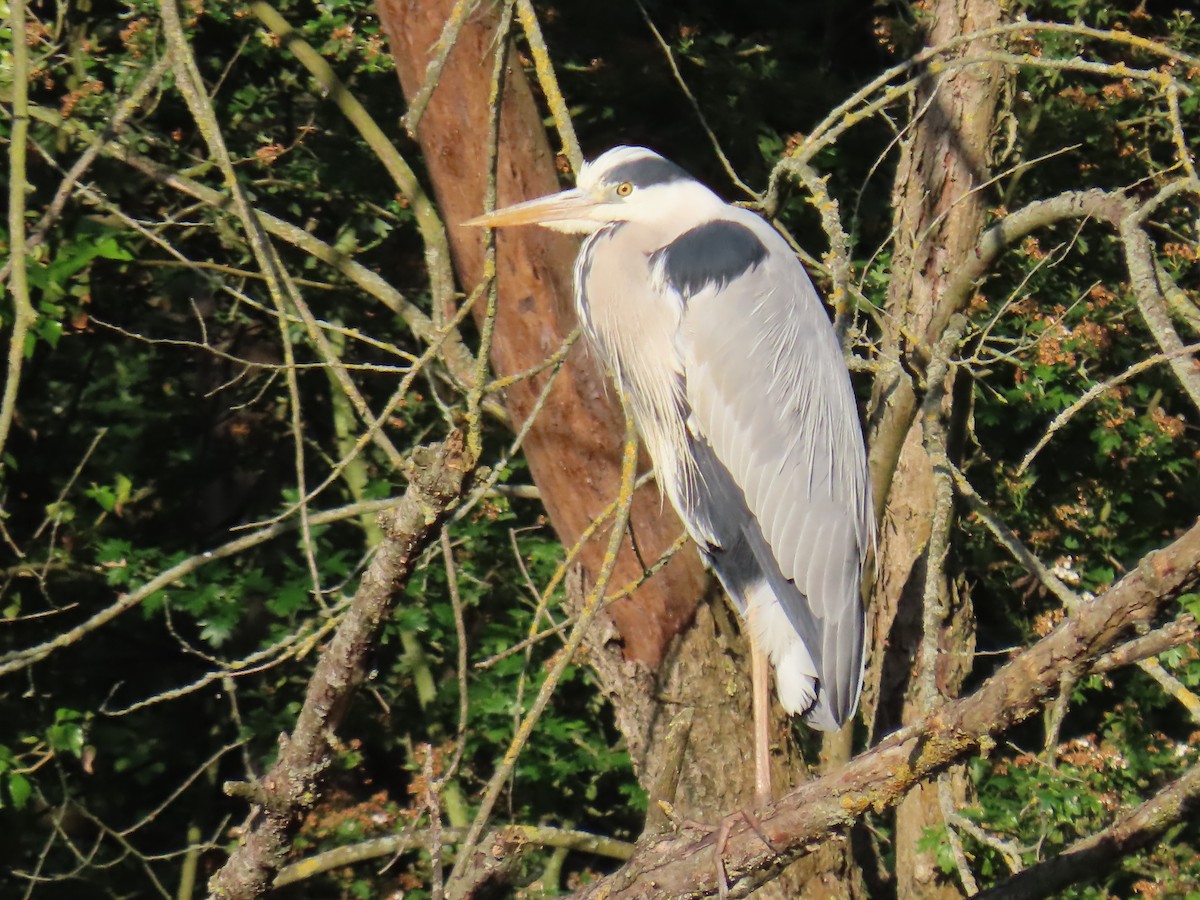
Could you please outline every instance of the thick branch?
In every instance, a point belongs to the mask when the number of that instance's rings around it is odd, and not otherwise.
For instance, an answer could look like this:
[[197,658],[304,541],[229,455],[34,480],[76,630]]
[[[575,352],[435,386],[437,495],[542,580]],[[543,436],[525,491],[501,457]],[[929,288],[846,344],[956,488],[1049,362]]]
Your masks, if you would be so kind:
[[[252,789],[260,809],[258,820],[228,861],[209,883],[212,896],[232,900],[262,895],[285,856],[291,831],[316,798],[320,774],[328,765],[331,751],[330,737],[339,725],[355,689],[366,675],[368,659],[382,626],[421,553],[438,529],[462,490],[473,463],[467,458],[461,434],[452,435],[445,443],[416,449],[408,467],[409,486],[399,507],[381,517],[380,524],[385,536],[342,624],[322,654],[308,686],[306,698],[290,738],[284,738],[276,763]],[[247,792],[227,785],[227,792]]]
[[[811,851],[870,810],[880,812],[897,804],[914,786],[992,743],[995,737],[1032,715],[1057,693],[1064,675],[1082,675],[1093,660],[1112,648],[1130,627],[1151,622],[1167,601],[1193,586],[1200,576],[1200,520],[1169,546],[1144,558],[1136,569],[1098,598],[1082,607],[1056,630],[1013,660],[970,696],[949,703],[917,723],[894,734],[835,773],[807,783],[761,813],[761,829],[778,851],[777,855],[746,822],[734,822],[723,854],[734,896],[744,896],[773,876],[782,866]],[[715,834],[688,832],[642,847],[626,867],[580,892],[579,897],[693,898],[717,894],[717,869],[712,863]]]

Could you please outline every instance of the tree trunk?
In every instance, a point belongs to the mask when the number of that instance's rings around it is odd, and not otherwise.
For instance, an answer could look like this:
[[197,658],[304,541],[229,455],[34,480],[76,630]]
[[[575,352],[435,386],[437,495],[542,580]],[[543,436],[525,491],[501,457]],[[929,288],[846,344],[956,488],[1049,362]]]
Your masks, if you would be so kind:
[[[713,822],[726,813],[749,806],[753,795],[753,738],[748,654],[731,610],[714,590],[701,603],[710,582],[690,545],[630,598],[613,605],[584,647],[613,706],[642,784],[653,792],[666,754],[669,727],[681,710],[692,709],[691,740],[671,792],[663,797],[683,817]],[[591,354],[581,346],[574,349],[523,447],[556,533],[568,547],[617,494],[623,428],[620,415]],[[482,211],[486,174],[489,60],[495,48],[496,12],[484,7],[467,19],[417,130],[425,164],[447,226],[456,268],[464,286],[475,286],[483,269],[482,233],[456,224]],[[570,282],[577,242],[541,228],[502,231],[498,253],[499,307],[492,356],[494,371],[501,376],[531,368],[553,353],[576,324]],[[502,103],[498,203],[504,205],[559,190],[555,163],[531,89],[515,56],[511,53]],[[453,6],[452,0],[378,0],[377,5],[406,96],[411,99],[422,84],[432,49]],[[683,529],[652,485],[637,496],[631,519],[643,559],[651,562]],[[804,768],[791,741],[789,720],[776,708],[775,788],[778,794],[804,778]],[[546,376],[516,383],[504,395],[515,427],[527,419]],[[631,582],[642,570],[627,542],[612,584]],[[798,897],[803,873],[794,873],[763,890],[761,896]],[[604,534],[581,557],[586,576],[598,571]]]
[[[926,422],[907,370],[924,369],[946,325],[967,298],[947,293],[953,276],[975,246],[985,223],[989,149],[1003,74],[1000,66],[975,64],[927,78],[916,98],[916,120],[902,150],[893,193],[895,236],[887,320],[898,325],[884,335],[880,373],[875,386],[868,432],[873,480],[883,515],[871,608],[874,642],[866,703],[874,735],[884,735],[958,693],[972,665],[974,641],[969,601],[953,596],[945,576],[927,575],[928,550],[935,522],[936,475],[927,447]],[[959,897],[958,887],[939,873],[934,857],[917,849],[924,830],[943,825],[936,783],[916,788],[898,808],[896,827],[896,885],[898,898]],[[935,0],[926,7],[927,42],[930,47],[999,23],[1002,8],[989,0]],[[943,437],[957,411],[952,406],[952,385],[947,381],[924,386],[943,393],[937,416]],[[935,634],[923,634],[925,597],[939,598]],[[935,690],[931,697],[920,676],[930,653],[937,655],[929,664]],[[953,775],[952,794],[958,806],[964,801],[965,781]],[[979,41],[961,48],[959,55],[975,54],[991,46]],[[937,577],[932,596],[926,590],[927,577]]]
[[[614,398],[583,345],[573,349],[523,447],[551,521],[563,542],[570,547],[618,493],[623,425]],[[495,11],[486,7],[469,18],[452,52],[417,130],[424,160],[445,223],[460,282],[470,290],[483,276],[484,232],[458,224],[482,211],[486,178],[488,95],[496,25]],[[501,232],[498,257],[499,303],[492,353],[493,369],[500,376],[516,374],[539,364],[556,351],[575,325],[570,276],[578,244],[572,238],[542,229],[528,228]],[[632,597],[609,608],[629,658],[652,667],[658,665],[673,637],[687,625],[707,580],[695,553],[681,553]],[[515,55],[511,53],[501,116],[498,199],[501,206],[559,190],[555,161],[541,124],[541,115]],[[389,40],[403,89],[410,99],[422,86],[430,55],[453,4],[447,0],[419,3],[408,0],[380,0],[376,7]],[[643,558],[651,562],[673,542],[682,529],[674,516],[664,512],[656,489],[651,486],[638,493],[631,520]],[[527,420],[550,374],[546,373],[515,383],[505,391],[504,400],[516,428]],[[643,570],[627,543],[612,580],[615,586],[632,582]],[[588,572],[597,572],[606,539],[603,532],[583,550],[582,560]]]

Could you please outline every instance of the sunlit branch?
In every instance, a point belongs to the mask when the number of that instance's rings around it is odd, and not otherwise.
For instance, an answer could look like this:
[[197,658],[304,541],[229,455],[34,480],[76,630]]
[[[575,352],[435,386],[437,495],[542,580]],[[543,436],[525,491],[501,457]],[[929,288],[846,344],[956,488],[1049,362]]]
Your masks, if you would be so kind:
[[28,96],[29,64],[27,37],[27,13],[25,0],[13,0],[10,4],[11,41],[12,121],[8,152],[8,249],[11,261],[11,272],[8,282],[8,291],[12,298],[13,314],[8,346],[6,376],[3,393],[0,397],[0,461],[3,456],[15,415],[25,358],[27,340],[38,315],[30,299],[26,255],[28,251],[26,240],[27,143],[30,115]]
[[[806,783],[758,813],[758,829],[737,821],[730,830],[722,858],[731,877],[730,897],[746,896],[786,864],[813,850],[822,841],[873,810],[880,812],[896,805],[909,791],[953,763],[992,745],[998,736],[1038,711],[1057,693],[1064,671],[1083,673],[1094,659],[1111,649],[1129,629],[1151,621],[1170,600],[1192,587],[1200,576],[1200,525],[1199,521],[1168,546],[1147,556],[1124,578],[1099,597],[1080,606],[1060,627],[1008,663],[972,694],[947,703],[919,721],[896,732],[834,773]],[[626,867],[576,893],[578,898],[674,898],[714,896],[717,892],[717,872],[711,862],[715,835],[709,829],[699,833],[691,831],[640,847]],[[759,836],[759,831],[769,837],[770,847]]]
[[978,895],[981,900],[1036,900],[1056,894],[1071,885],[1095,880],[1122,862],[1130,853],[1159,839],[1167,830],[1193,813],[1200,801],[1200,765],[1193,764],[1183,775],[1160,790],[1153,797],[1124,814],[1106,829],[1076,842],[1060,854],[1026,869]]
[[[210,563],[235,556],[251,548],[297,529],[300,525],[294,519],[272,525],[188,558],[164,570],[137,588],[123,595],[115,602],[81,623],[42,643],[12,651],[0,657],[0,675],[18,671],[44,659],[53,653],[73,644],[128,611],[136,607],[153,595]],[[309,523],[314,527],[367,514],[380,513],[399,505],[402,500],[391,499],[354,504],[310,515]]]
[[413,170],[353,93],[348,90],[329,65],[270,4],[259,0],[250,6],[255,14],[282,42],[306,68],[359,133],[409,202],[425,245],[425,259],[433,296],[434,324],[440,326],[443,318],[449,318],[454,304],[454,281],[446,232],[435,206],[422,187]]
[[[272,883],[275,888],[293,884],[345,866],[419,849],[427,849],[432,834],[417,832],[411,834],[380,837],[326,851],[284,867]],[[560,847],[620,860],[628,859],[633,851],[632,844],[580,831],[542,826],[513,824],[496,826],[495,833],[509,837],[509,841],[520,840],[533,846]],[[441,843],[450,851],[465,835],[467,829],[445,828],[441,830]]]

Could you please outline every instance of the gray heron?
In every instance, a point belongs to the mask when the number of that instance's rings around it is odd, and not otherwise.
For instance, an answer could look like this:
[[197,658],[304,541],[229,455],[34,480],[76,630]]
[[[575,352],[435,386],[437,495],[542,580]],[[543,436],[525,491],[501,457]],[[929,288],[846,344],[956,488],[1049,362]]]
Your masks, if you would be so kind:
[[576,309],[591,344],[622,388],[652,460],[660,488],[673,505],[708,566],[715,572],[747,625],[752,649],[756,746],[756,800],[770,800],[768,749],[769,657],[782,707],[817,730],[838,730],[857,708],[864,668],[864,614],[859,587],[866,556],[874,541],[874,525],[863,439],[853,390],[837,339],[816,290],[789,245],[771,225],[749,210],[729,205],[675,164],[646,148],[621,146],[582,166],[574,189],[500,209],[465,224],[490,227],[534,224],[585,236],[574,270]]

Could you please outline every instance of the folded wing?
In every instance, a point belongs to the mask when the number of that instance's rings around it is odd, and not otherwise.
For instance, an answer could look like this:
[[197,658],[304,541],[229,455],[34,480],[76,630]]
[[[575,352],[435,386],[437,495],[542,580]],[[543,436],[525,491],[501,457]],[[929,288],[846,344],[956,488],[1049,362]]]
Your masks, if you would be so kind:
[[[664,248],[657,270],[669,287],[680,292],[684,308],[678,339],[694,454],[703,486],[692,498],[697,514],[739,571],[721,572],[719,547],[710,556],[724,581],[747,581],[746,566],[755,563],[815,665],[819,691],[808,721],[819,727],[837,727],[854,713],[861,684],[864,640],[860,585],[863,561],[874,536],[864,449],[857,409],[838,343],[813,286],[785,242],[759,217],[731,209],[729,219],[707,236],[709,251],[695,234],[688,252],[721,261],[716,241],[725,246],[726,272],[711,262],[707,279],[672,278],[671,247]],[[738,273],[727,248],[732,244],[747,267]],[[675,271],[696,271],[675,255]]]

